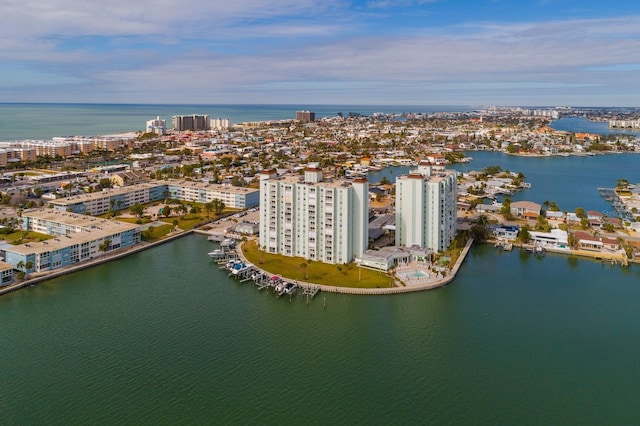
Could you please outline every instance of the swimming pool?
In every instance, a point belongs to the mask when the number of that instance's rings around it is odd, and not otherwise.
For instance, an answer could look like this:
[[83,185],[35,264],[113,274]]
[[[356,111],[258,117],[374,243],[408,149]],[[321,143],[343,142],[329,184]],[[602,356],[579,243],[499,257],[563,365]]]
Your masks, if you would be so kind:
[[401,271],[396,273],[396,275],[403,279],[419,278],[428,277],[427,273],[421,270],[408,270],[406,271]]

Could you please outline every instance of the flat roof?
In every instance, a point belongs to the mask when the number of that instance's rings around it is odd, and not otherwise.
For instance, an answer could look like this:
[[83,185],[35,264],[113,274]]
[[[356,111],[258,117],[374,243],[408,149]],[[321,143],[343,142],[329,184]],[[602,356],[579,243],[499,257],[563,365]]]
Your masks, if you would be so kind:
[[111,219],[100,218],[92,216],[62,211],[50,208],[29,209],[23,212],[23,217],[33,218],[73,226],[79,227],[93,231],[97,231],[102,230],[111,234],[133,229],[141,227],[138,225]]
[[194,188],[238,194],[248,194],[260,191],[255,188],[240,187],[224,184],[215,184],[197,181],[173,180],[158,181],[146,182],[121,187],[105,189],[103,191],[76,195],[69,197],[53,200],[49,203],[60,205],[69,205],[96,200],[116,195],[125,195],[132,192],[142,190],[146,190],[163,186],[178,186],[184,188]]
[[82,215],[51,209],[34,209],[23,212],[23,217],[36,218],[62,224],[80,227],[83,231],[71,233],[69,236],[61,236],[38,242],[33,242],[12,246],[7,246],[5,250],[25,255],[41,253],[63,249],[72,245],[85,243],[104,238],[119,233],[141,228],[140,225],[132,224],[115,220],[98,218],[90,216]]

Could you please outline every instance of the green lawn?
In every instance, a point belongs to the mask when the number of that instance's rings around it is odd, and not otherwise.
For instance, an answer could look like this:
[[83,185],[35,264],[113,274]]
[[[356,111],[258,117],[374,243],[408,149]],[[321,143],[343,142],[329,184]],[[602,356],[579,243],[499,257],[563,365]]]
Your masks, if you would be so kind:
[[167,218],[163,217],[159,217],[158,220],[168,223],[172,225],[175,219],[178,221],[178,228],[185,230],[189,230],[202,223],[207,220],[206,218],[206,214],[187,214],[183,217],[175,216],[171,216]]
[[[243,244],[243,252],[248,261],[271,273],[291,279],[331,286],[361,288],[379,288],[394,287],[393,278],[382,272],[357,267],[354,263],[347,265],[338,265],[328,264],[316,261],[311,261],[298,257],[293,257],[263,253],[258,247],[255,241],[248,241]],[[308,265],[305,269],[302,264]],[[308,276],[305,278],[305,271]]]
[[24,231],[18,230],[8,234],[4,234],[0,235],[0,239],[4,239],[9,243],[17,245],[20,244],[32,242],[37,242],[51,239],[56,237],[49,235],[31,231],[26,232]]
[[168,224],[154,227],[153,231],[149,237],[150,238],[145,238],[144,241],[151,242],[157,241],[158,240],[164,237],[172,230],[173,226],[174,225],[172,225]]

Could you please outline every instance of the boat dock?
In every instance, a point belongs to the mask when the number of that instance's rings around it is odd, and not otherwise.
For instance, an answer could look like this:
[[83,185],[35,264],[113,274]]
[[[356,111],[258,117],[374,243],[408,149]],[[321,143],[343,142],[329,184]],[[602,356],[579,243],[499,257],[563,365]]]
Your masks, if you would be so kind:
[[253,281],[258,291],[271,290],[279,298],[288,295],[291,301],[296,294],[306,298],[307,304],[315,297],[320,290],[320,285],[305,283],[300,283],[297,281],[286,280],[279,276],[270,274],[249,263],[243,261],[235,257],[220,265],[220,269],[227,269],[229,278],[237,278],[240,283]]
[[604,200],[610,203],[614,211],[623,219],[633,221],[633,214],[629,210],[620,197],[616,192],[616,188],[609,188],[599,187],[597,190],[601,196]]

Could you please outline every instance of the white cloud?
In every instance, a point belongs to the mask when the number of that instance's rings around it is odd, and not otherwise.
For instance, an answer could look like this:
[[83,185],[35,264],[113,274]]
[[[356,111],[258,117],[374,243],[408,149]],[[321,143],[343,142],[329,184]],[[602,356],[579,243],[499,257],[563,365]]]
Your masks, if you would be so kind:
[[257,0],[240,0],[221,5],[190,0],[138,1],[132,4],[123,0],[114,0],[106,7],[94,2],[79,3],[68,0],[37,1],[24,4],[9,0],[3,7],[13,18],[0,28],[0,75],[18,64],[27,71],[20,81],[32,80],[33,88],[59,80],[65,82],[65,91],[80,81],[82,91],[87,89],[83,82],[93,81],[95,90],[104,90],[104,97],[141,97],[149,93],[167,97],[159,100],[168,102],[178,97],[224,94],[228,103],[235,95],[263,99],[278,96],[315,96],[318,100],[341,95],[388,99],[395,95],[416,98],[449,91],[452,97],[461,97],[466,93],[491,91],[508,95],[520,91],[542,95],[562,91],[601,93],[617,90],[626,96],[640,86],[635,68],[623,64],[640,64],[640,17],[503,24],[486,22],[417,30],[411,35],[379,37],[365,34],[367,23],[358,20],[359,15],[345,12],[340,2]]

